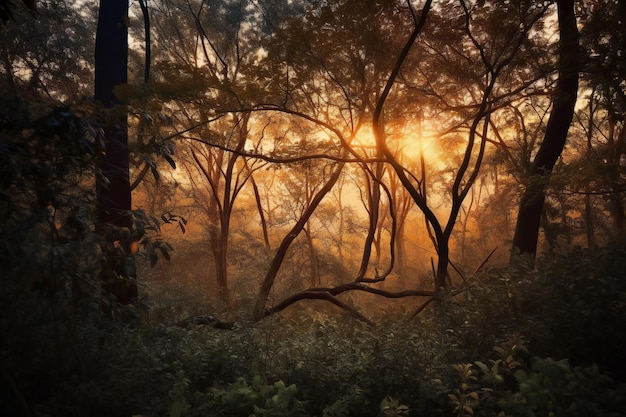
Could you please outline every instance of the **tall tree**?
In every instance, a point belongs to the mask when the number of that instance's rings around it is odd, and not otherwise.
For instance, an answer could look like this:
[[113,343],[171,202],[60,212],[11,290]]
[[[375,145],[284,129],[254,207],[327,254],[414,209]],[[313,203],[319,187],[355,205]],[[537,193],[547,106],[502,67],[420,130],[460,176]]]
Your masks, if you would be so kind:
[[569,128],[573,118],[578,89],[579,37],[574,8],[574,0],[557,0],[558,14],[558,25],[560,36],[559,47],[558,80],[553,96],[553,107],[546,128],[545,136],[533,161],[528,182],[521,198],[515,232],[512,245],[514,254],[528,254],[534,259],[537,249],[540,221],[545,199],[545,193],[552,170],[565,145]]
[[[227,122],[232,128],[231,134],[222,136],[216,131],[203,135],[202,139],[190,143],[188,149],[192,163],[186,163],[185,167],[189,173],[191,189],[202,211],[206,216],[208,223],[206,227],[209,239],[208,243],[214,262],[218,297],[227,304],[231,304],[228,277],[228,268],[229,260],[228,253],[232,219],[238,197],[243,188],[251,177],[252,173],[263,166],[258,161],[246,162],[242,155],[246,143],[249,139],[249,131],[250,113],[234,113],[231,120]],[[213,137],[208,141],[209,134]],[[223,148],[218,148],[218,143]],[[229,153],[224,148],[231,150]]]
[[[115,93],[116,87],[127,83],[128,52],[128,0],[100,0],[95,51],[95,99],[103,106],[105,148],[98,162],[98,171],[96,187],[97,201],[98,228],[109,241],[117,242],[107,254],[106,266],[103,273],[104,286],[122,304],[130,303],[137,297],[137,287],[134,279],[134,265],[130,254],[132,241],[130,230],[132,225],[131,212],[131,194],[129,176],[129,161],[127,115]],[[127,230],[128,233],[113,229],[111,226]]]
[[[451,240],[461,210],[478,176],[486,148],[492,114],[507,103],[515,99],[533,83],[533,76],[518,70],[523,57],[531,45],[528,35],[543,16],[545,8],[532,3],[518,2],[495,6],[462,0],[457,13],[453,14],[453,21],[449,20],[452,3],[447,4],[446,15],[434,12],[431,16],[436,28],[437,24],[454,27],[443,38],[438,28],[425,33],[423,43],[430,48],[432,57],[427,63],[445,62],[444,69],[438,70],[443,65],[433,66],[426,72],[426,64],[418,66],[418,72],[424,76],[423,87],[417,89],[405,82],[407,90],[423,91],[435,98],[438,106],[449,115],[451,122],[443,121],[451,127],[439,135],[440,140],[447,138],[458,140],[462,134],[467,136],[458,154],[460,160],[455,165],[446,194],[450,199],[449,212],[444,220],[436,213],[432,201],[427,201],[425,179],[413,176],[390,150],[385,132],[385,117],[389,113],[386,102],[392,90],[401,88],[406,64],[415,60],[410,53],[423,24],[429,1],[418,22],[417,18],[412,35],[401,53],[373,112],[373,128],[378,145],[400,180],[426,218],[438,257],[436,269],[434,273],[435,291],[443,295],[449,288],[448,271],[451,254]],[[448,39],[454,35],[463,48],[452,47]],[[449,153],[455,153],[453,145]]]
[[[593,152],[597,159],[597,167],[603,175],[593,175],[598,183],[596,187],[606,192],[603,197],[607,205],[607,210],[601,213],[604,219],[608,210],[611,216],[612,223],[605,234],[613,239],[624,239],[626,235],[626,203],[624,199],[624,160],[623,156],[626,151],[626,131],[624,124],[626,109],[626,88],[623,81],[626,77],[626,64],[624,58],[626,51],[626,2],[611,0],[596,0],[584,2],[581,35],[581,46],[585,56],[585,67],[581,77],[594,92],[589,101],[590,107],[589,122],[587,133],[591,137],[596,136]],[[597,103],[591,108],[594,98]]]

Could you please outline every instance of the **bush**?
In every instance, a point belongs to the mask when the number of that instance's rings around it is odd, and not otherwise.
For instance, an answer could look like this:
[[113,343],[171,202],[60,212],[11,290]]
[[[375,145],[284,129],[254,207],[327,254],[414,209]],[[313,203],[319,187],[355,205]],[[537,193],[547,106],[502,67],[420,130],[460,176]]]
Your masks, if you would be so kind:
[[477,357],[516,334],[523,334],[537,356],[562,359],[567,358],[575,365],[588,366],[596,364],[603,370],[622,380],[626,379],[626,362],[623,357],[623,348],[626,344],[626,334],[622,330],[626,325],[626,282],[623,278],[623,272],[626,268],[626,246],[617,244],[604,248],[597,248],[592,252],[577,247],[567,253],[539,260],[537,268],[529,268],[525,262],[486,273],[476,279],[468,292],[454,297],[447,301],[444,315],[440,316],[436,324],[454,340],[453,345],[461,346],[466,358]]
[[454,388],[450,387],[447,395],[454,415],[466,417],[475,416],[517,416],[521,417],[552,416],[592,416],[615,417],[622,415],[626,400],[626,384],[616,383],[606,373],[602,373],[597,366],[585,367],[571,366],[567,360],[558,361],[551,358],[528,357],[528,351],[525,346],[512,341],[508,344],[494,348],[499,359],[452,365],[457,374],[457,383]]

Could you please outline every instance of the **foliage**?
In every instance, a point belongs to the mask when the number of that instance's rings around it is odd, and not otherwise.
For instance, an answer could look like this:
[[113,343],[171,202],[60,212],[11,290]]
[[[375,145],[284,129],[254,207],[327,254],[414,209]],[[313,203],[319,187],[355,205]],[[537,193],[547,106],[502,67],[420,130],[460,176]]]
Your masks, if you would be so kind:
[[[3,370],[12,377],[21,393],[38,391],[46,395],[25,398],[40,411],[53,415],[139,415],[204,416],[209,415],[306,416],[473,415],[478,416],[619,415],[624,404],[625,386],[594,365],[570,365],[570,361],[535,355],[528,341],[536,338],[531,327],[504,325],[506,318],[501,319],[499,327],[490,330],[480,309],[480,296],[476,287],[468,309],[458,302],[448,305],[445,318],[430,314],[409,322],[394,316],[374,328],[331,313],[307,311],[296,316],[276,316],[255,325],[240,322],[235,330],[223,330],[205,326],[146,323],[134,328],[109,321],[95,303],[86,300],[77,304],[75,317],[60,293],[55,302],[56,317],[51,316],[50,304],[25,293],[8,307],[16,309],[8,330],[17,337],[5,341],[2,352],[12,352],[11,361],[3,356]],[[521,292],[497,278],[488,296],[492,303],[501,306],[503,315],[513,321],[516,310],[505,290]],[[539,295],[542,272],[536,271],[535,293]],[[15,298],[17,291],[4,293],[3,303]],[[69,332],[71,322],[77,330],[74,339]],[[526,337],[512,335],[515,330],[523,330]],[[533,320],[549,322],[549,317],[537,317]],[[580,256],[577,270],[584,271]],[[512,269],[507,271],[514,278],[518,272]],[[483,348],[488,342],[496,348]],[[485,332],[471,337],[470,332]]]
[[619,329],[626,325],[626,304],[624,300],[626,292],[626,282],[621,278],[626,264],[626,252],[623,244],[617,242],[606,247],[587,250],[578,247],[566,253],[542,261],[542,271],[529,271],[523,267],[511,271],[511,298],[517,305],[517,309],[531,344],[539,354],[571,359],[576,364],[590,365],[593,361],[622,378],[626,370],[622,354],[617,346],[625,346],[626,336]]
[[0,85],[3,95],[11,95],[16,94],[29,101],[31,106],[40,114],[46,111],[46,107],[59,101],[68,102],[74,101],[88,90],[91,79],[91,70],[90,65],[93,61],[94,40],[92,30],[96,13],[92,4],[71,2],[63,0],[51,0],[41,1],[27,0],[22,2],[36,6],[34,11],[26,8],[18,6],[18,2],[3,1],[0,11],[8,4],[15,3],[15,12],[12,21],[0,25],[0,54],[2,61]]
[[[121,235],[107,240],[95,231],[93,182],[95,177],[94,160],[101,147],[100,130],[94,122],[68,107],[58,107],[33,121],[30,110],[21,100],[3,97],[1,104],[0,149],[1,172],[0,189],[0,276],[1,284],[0,358],[1,382],[0,409],[10,414],[30,415],[36,407],[39,414],[64,415],[116,415],[136,407],[142,396],[126,395],[135,391],[133,379],[141,373],[140,365],[149,373],[155,369],[153,355],[140,355],[142,347],[136,344],[133,323],[140,313],[140,306],[120,307],[102,288],[102,270],[110,266],[106,256],[115,258],[118,245],[126,244],[140,231],[144,241],[163,251],[161,240],[153,240],[156,223],[137,212],[133,231],[110,230]],[[112,388],[99,382],[116,380]],[[134,259],[124,267],[133,269]]]
[[495,347],[494,351],[498,354],[499,359],[490,361],[490,366],[480,361],[452,366],[457,371],[460,384],[449,393],[450,404],[458,416],[592,416],[614,416],[621,415],[626,387],[623,383],[617,383],[595,366],[585,367],[571,366],[567,360],[555,360],[551,358],[528,357],[528,349],[523,345],[512,343]]
[[[363,416],[423,414],[433,415],[583,415],[610,416],[623,405],[624,387],[606,374],[610,369],[616,378],[623,378],[620,346],[624,321],[624,284],[621,278],[626,256],[621,244],[586,252],[580,249],[542,261],[541,270],[529,269],[525,264],[480,275],[466,294],[450,298],[437,314],[429,314],[412,321],[390,315],[373,328],[310,306],[299,313],[274,317],[255,325],[241,323],[232,331],[192,326],[186,329],[171,323],[115,322],[110,317],[141,317],[141,308],[117,308],[100,290],[98,276],[103,248],[93,229],[90,187],[79,187],[92,171],[91,149],[97,149],[97,129],[68,109],[60,109],[32,123],[27,112],[14,102],[6,107],[10,122],[4,126],[2,148],[3,167],[2,246],[2,326],[1,363],[3,393],[0,406],[10,414],[89,415],[258,415]],[[185,228],[185,220],[171,213],[160,219],[137,210],[135,229],[155,239],[141,241],[151,261],[151,250],[170,252],[158,236],[160,220]],[[184,305],[184,294],[173,294],[172,307]],[[532,357],[524,340],[528,340],[538,356]],[[53,152],[57,159],[46,160],[41,153]],[[524,334],[525,338],[510,339],[515,332]]]
[[297,389],[293,384],[288,386],[280,380],[272,384],[263,383],[261,377],[256,375],[249,384],[244,378],[239,378],[225,390],[217,390],[213,392],[214,398],[218,403],[216,409],[211,411],[216,415],[268,417],[291,416],[303,415],[303,404],[296,399]]

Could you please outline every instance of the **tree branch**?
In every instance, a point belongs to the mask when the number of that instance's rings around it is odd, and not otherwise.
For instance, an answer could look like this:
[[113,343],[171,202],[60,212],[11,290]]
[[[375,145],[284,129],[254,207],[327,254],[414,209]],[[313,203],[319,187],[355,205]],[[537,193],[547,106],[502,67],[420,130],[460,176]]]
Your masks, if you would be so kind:
[[292,295],[283,300],[275,306],[265,310],[264,318],[283,310],[295,303],[302,300],[326,300],[349,312],[353,316],[358,319],[372,325],[372,322],[360,313],[353,307],[342,302],[336,298],[340,294],[350,291],[361,291],[380,296],[393,299],[411,297],[428,297],[433,300],[435,296],[435,291],[417,290],[408,290],[397,292],[391,292],[375,288],[359,283],[349,283],[334,287],[329,287],[311,288]]

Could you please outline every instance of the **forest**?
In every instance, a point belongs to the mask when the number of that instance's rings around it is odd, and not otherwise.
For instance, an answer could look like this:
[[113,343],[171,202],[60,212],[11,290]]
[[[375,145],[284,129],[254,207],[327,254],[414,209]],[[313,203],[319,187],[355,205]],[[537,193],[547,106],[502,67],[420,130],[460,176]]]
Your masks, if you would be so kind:
[[457,417],[617,417],[626,415],[626,0],[0,0],[0,415],[31,417],[230,417],[452,416]]

